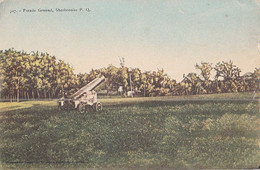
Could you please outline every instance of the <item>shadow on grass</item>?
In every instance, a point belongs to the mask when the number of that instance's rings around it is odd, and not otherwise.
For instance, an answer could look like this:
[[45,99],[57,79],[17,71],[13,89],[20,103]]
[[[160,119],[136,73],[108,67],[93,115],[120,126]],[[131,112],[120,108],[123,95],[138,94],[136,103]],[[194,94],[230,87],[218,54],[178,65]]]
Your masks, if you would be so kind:
[[[183,101],[145,101],[134,103],[135,102],[130,103],[110,104],[104,105],[104,109],[107,114],[111,113],[111,110],[117,110],[119,113],[123,108],[128,108],[131,115],[135,114],[132,108],[139,108],[142,110],[147,110],[154,109],[154,111],[159,109],[161,112],[155,112],[151,111],[150,113],[157,114],[168,114],[166,115],[179,113],[186,114],[198,114],[217,115],[221,115],[226,113],[239,114],[251,113],[252,115],[259,114],[259,102],[256,100],[200,100],[185,100]],[[144,114],[142,113],[137,113],[137,115]],[[112,112],[113,114],[116,112]],[[128,113],[123,113],[126,114]]]
[[160,101],[162,100],[156,101],[142,101],[134,102],[134,101],[126,103],[107,104],[105,104],[103,105],[112,106],[131,106],[136,105],[142,107],[148,107],[146,106],[152,107],[165,106],[167,105],[172,106],[177,105],[194,104],[204,104],[211,103],[216,104],[214,103],[223,104],[229,103],[232,104],[241,104],[253,103],[258,104],[259,101],[257,100],[236,100],[229,99],[225,100],[170,100]]

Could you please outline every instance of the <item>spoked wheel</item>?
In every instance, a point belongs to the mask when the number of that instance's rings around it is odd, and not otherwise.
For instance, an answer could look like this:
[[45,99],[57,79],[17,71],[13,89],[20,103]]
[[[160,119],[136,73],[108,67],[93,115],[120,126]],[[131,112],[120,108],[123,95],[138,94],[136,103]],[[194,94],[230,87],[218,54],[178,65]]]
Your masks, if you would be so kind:
[[79,106],[79,112],[81,113],[85,113],[86,111],[86,106],[82,103],[80,103]]
[[95,105],[95,110],[98,111],[102,111],[102,104],[99,102],[98,101]]

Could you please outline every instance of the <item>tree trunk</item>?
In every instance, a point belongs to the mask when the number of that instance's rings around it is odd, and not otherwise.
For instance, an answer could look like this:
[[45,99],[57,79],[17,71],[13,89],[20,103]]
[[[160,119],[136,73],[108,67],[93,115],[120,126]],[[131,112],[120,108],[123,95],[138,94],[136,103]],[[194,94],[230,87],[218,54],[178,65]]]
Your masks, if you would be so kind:
[[29,101],[30,98],[28,90],[27,93],[27,98]]
[[19,97],[19,98],[23,99],[24,98],[23,95],[23,90],[20,90],[19,94],[20,92]]
[[24,93],[24,99],[27,99],[27,95],[25,90]]
[[32,89],[32,98],[35,99],[34,92]]
[[46,100],[47,95],[46,97],[46,90],[44,90],[44,97]]
[[37,94],[39,100],[40,98],[39,90],[37,88]]
[[52,94],[51,98],[54,98],[55,97],[55,93],[56,91],[53,87]]
[[17,100],[18,103],[19,101],[19,86],[17,90],[17,96],[16,94]]

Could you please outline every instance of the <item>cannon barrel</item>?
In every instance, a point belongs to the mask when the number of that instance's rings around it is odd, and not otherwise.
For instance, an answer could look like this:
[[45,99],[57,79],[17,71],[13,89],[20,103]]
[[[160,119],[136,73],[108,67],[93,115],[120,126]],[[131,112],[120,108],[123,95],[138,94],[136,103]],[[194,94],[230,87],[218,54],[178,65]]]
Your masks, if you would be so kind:
[[105,77],[104,76],[100,76],[96,78],[89,83],[85,86],[83,87],[75,93],[74,94],[69,97],[75,99],[76,99],[85,92],[86,92],[90,91],[94,89],[105,80]]

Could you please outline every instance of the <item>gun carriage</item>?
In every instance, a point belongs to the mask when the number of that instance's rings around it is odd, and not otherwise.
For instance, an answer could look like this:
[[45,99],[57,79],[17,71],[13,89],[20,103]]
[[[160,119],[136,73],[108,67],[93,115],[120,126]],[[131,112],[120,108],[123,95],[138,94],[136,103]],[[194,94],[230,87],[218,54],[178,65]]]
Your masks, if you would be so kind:
[[98,101],[97,94],[94,90],[97,86],[101,84],[105,79],[105,77],[104,76],[100,76],[98,77],[79,90],[75,93],[68,97],[62,97],[58,102],[58,106],[59,110],[64,110],[79,109],[77,110],[81,113],[88,112],[91,110],[97,111],[101,111],[102,109],[102,104]]

